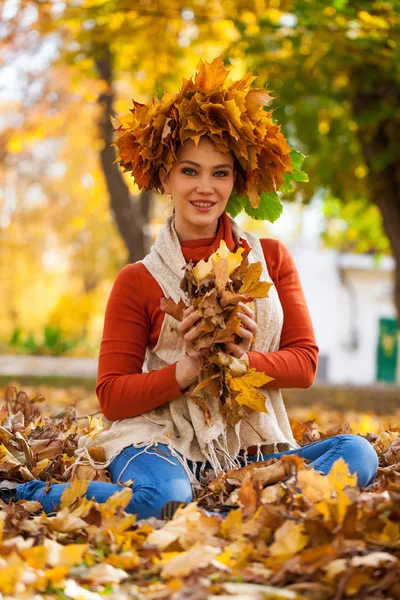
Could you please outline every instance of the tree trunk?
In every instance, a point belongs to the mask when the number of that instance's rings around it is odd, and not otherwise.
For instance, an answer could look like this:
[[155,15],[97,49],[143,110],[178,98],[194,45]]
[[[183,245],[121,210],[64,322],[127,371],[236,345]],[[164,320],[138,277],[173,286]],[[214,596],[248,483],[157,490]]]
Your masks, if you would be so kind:
[[113,105],[114,99],[114,92],[112,86],[112,55],[106,45],[94,60],[100,77],[107,83],[107,89],[97,98],[101,109],[99,124],[101,137],[105,143],[100,153],[100,157],[110,199],[110,205],[118,228],[128,252],[128,262],[134,262],[143,258],[150,251],[149,221],[152,193],[144,190],[134,199],[130,193],[117,164],[113,164],[116,158],[116,153],[111,145],[113,141],[113,128],[109,117],[114,115]]
[[[390,243],[395,263],[395,278],[394,299],[399,325],[400,323],[400,155],[394,150],[400,138],[400,123],[390,120],[382,120],[378,125],[366,127],[360,126],[359,136],[366,164],[369,169],[369,182],[371,193],[371,199],[377,206],[382,216],[384,229]],[[390,93],[399,107],[400,105],[399,91],[383,87],[378,90],[356,94],[353,100],[354,113],[360,118],[367,110],[369,114],[375,108],[377,114],[381,113],[383,100],[387,100]],[[386,160],[384,168],[377,169],[377,165],[382,164],[382,158],[390,155],[390,160]]]

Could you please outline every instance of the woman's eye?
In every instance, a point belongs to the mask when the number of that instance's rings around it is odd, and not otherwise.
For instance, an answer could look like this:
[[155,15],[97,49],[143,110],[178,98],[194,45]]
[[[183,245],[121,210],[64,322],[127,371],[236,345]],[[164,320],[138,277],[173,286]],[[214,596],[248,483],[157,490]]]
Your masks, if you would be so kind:
[[[195,173],[197,172],[193,169],[190,169],[186,168],[182,170],[182,173],[186,174],[191,173]],[[228,173],[224,171],[219,171],[214,173],[215,175],[220,174],[221,174],[227,177]]]

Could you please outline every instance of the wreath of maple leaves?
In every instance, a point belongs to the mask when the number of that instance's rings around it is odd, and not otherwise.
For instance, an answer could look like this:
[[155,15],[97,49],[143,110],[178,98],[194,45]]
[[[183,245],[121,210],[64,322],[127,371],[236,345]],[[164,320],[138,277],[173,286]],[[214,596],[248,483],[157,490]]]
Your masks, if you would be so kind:
[[250,84],[257,78],[250,72],[237,81],[230,81],[221,56],[208,63],[199,61],[194,79],[183,79],[180,91],[175,94],[165,92],[160,102],[156,97],[148,105],[133,101],[133,107],[128,114],[118,119],[121,125],[113,131],[117,134],[114,144],[117,149],[117,161],[124,172],[130,172],[138,187],[164,193],[158,172],[163,166],[168,174],[176,159],[177,148],[190,138],[197,144],[202,136],[206,136],[213,141],[218,151],[225,153],[231,151],[240,167],[237,180],[237,193],[248,197],[251,207],[258,208],[262,193],[276,193],[284,183],[283,174],[292,172],[291,149],[279,127],[272,119],[272,111],[263,110],[273,99],[266,89],[250,88]]

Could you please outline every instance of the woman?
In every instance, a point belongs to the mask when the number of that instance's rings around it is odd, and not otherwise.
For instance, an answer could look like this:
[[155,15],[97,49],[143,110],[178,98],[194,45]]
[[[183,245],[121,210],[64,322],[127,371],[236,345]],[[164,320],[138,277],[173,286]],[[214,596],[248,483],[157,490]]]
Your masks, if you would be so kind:
[[[118,130],[123,132],[117,143],[121,166],[132,171],[138,184],[162,191],[172,197],[174,212],[163,226],[151,251],[142,261],[128,265],[118,274],[107,305],[96,389],[102,411],[113,424],[110,430],[83,441],[77,452],[78,461],[86,461],[96,467],[109,469],[113,483],[91,482],[86,495],[101,502],[121,488],[117,483],[131,481],[133,495],[127,510],[143,518],[159,515],[162,507],[172,501],[190,502],[205,470],[210,467],[215,473],[250,462],[294,453],[308,460],[315,469],[327,475],[334,461],[343,456],[362,487],[374,481],[378,464],[376,452],[366,440],[356,435],[340,435],[300,448],[292,435],[280,388],[308,388],[315,379],[318,351],[308,310],[295,265],[286,247],[276,240],[259,238],[241,230],[225,210],[233,192],[248,193],[255,205],[264,188],[277,189],[283,173],[290,170],[289,147],[268,113],[257,112],[265,97],[247,94],[247,108],[243,108],[241,122],[251,119],[252,127],[242,133],[242,139],[264,131],[264,135],[251,140],[264,161],[265,171],[247,170],[243,147],[239,148],[234,137],[227,146],[216,133],[217,121],[220,133],[222,116],[210,111],[210,97],[215,101],[216,89],[223,93],[227,103],[253,79],[248,76],[228,87],[221,58],[208,65],[202,63],[194,84],[191,80],[185,83],[180,93],[162,103],[157,111],[136,103],[131,120]],[[243,237],[251,247],[250,262],[260,261],[263,267],[262,278],[274,284],[268,298],[255,300],[254,312],[244,303],[241,307],[241,343],[225,345],[224,351],[274,379],[262,388],[268,412],[248,414],[248,421],[230,427],[219,412],[218,398],[209,400],[213,423],[206,423],[199,407],[185,392],[194,390],[202,358],[193,343],[199,335],[199,317],[192,307],[187,308],[180,323],[161,311],[160,299],[169,295],[176,301],[185,296],[180,288],[185,263],[209,258],[223,239],[233,252]],[[19,485],[12,493],[16,499],[40,500],[46,512],[52,512],[59,502],[66,484],[56,484],[45,494],[45,482],[34,481]],[[170,116],[178,105],[180,129],[172,119],[161,119],[164,150],[154,140],[155,125],[161,114]],[[103,446],[107,459],[99,465],[90,455],[90,445]],[[202,95],[190,118],[190,103],[199,91]],[[204,117],[203,121],[196,120],[196,136],[193,132],[193,118]]]

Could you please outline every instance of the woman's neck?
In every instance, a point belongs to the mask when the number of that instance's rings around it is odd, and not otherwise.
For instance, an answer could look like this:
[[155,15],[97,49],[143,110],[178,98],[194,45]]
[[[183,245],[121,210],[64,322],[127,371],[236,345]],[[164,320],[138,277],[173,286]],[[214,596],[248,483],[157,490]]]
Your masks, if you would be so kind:
[[185,241],[208,238],[215,238],[217,234],[219,225],[219,219],[205,226],[199,226],[189,222],[181,219],[175,213],[175,228],[178,238],[181,243]]

